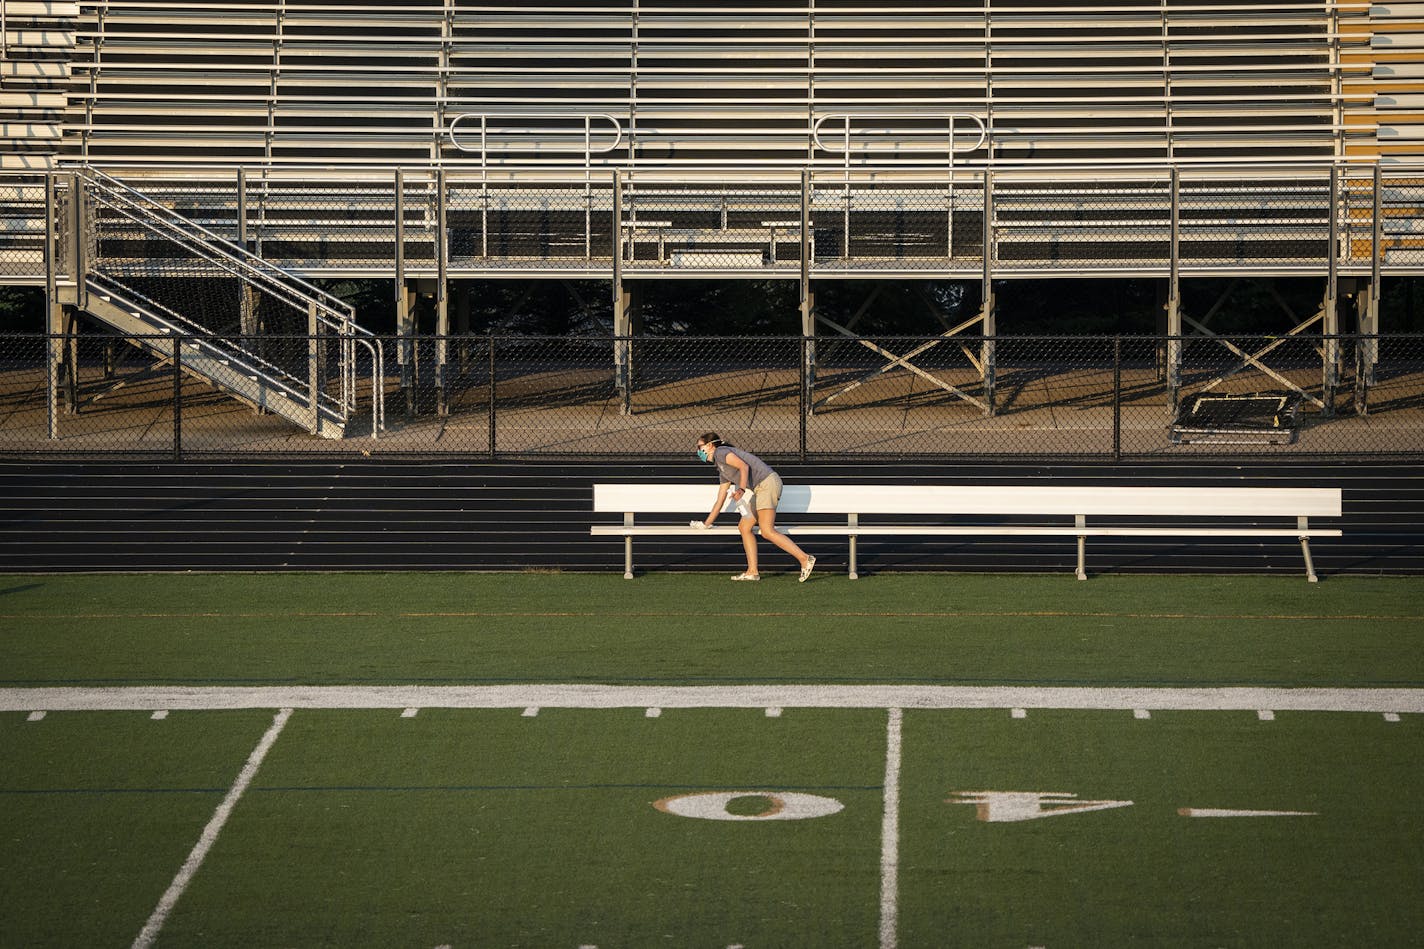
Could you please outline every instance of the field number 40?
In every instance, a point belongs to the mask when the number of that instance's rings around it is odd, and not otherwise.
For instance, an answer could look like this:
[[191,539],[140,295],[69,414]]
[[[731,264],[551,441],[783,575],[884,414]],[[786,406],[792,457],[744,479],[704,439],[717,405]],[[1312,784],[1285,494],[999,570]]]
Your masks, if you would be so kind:
[[[678,816],[708,820],[735,821],[802,820],[834,815],[844,809],[844,803],[830,797],[789,791],[720,791],[685,794],[660,799],[653,804],[658,810]],[[975,805],[978,821],[997,823],[1026,821],[1133,806],[1133,802],[1124,800],[1080,800],[1073,793],[1030,791],[972,791],[954,793],[945,803]],[[1186,817],[1266,817],[1315,816],[1315,812],[1286,810],[1254,810],[1182,807],[1176,813]]]

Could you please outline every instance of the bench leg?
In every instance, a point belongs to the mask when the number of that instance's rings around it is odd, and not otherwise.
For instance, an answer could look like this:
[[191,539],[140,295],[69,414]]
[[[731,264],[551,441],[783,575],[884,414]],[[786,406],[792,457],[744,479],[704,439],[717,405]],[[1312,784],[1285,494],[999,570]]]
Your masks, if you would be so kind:
[[857,554],[857,545],[858,537],[852,534],[849,538],[849,571],[848,575],[849,579],[854,580],[858,578]]
[[1077,560],[1076,577],[1080,580],[1086,580],[1085,563],[1085,535],[1078,535],[1077,540]]
[[625,569],[624,578],[629,580],[633,579],[632,552],[632,536],[625,536]]
[[1318,578],[1313,566],[1313,561],[1309,546],[1309,541],[1307,537],[1301,537],[1300,541],[1305,561],[1307,576],[1309,582],[1318,582]]

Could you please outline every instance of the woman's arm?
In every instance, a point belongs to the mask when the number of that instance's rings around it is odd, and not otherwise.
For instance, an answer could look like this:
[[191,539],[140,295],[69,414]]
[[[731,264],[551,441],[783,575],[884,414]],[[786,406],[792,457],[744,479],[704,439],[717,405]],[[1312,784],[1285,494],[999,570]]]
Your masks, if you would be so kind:
[[704,523],[710,528],[721,510],[726,501],[729,485],[725,483],[720,483],[716,500],[711,512],[706,519]]

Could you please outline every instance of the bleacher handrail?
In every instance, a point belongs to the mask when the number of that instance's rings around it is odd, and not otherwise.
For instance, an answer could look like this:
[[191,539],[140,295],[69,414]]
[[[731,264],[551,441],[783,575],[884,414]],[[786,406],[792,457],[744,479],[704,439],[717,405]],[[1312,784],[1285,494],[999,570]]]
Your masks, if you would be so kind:
[[[491,120],[508,119],[582,120],[583,148],[562,147],[556,142],[544,141],[533,143],[526,149],[507,147],[503,151],[536,151],[542,153],[583,153],[587,167],[593,155],[606,154],[617,150],[623,142],[623,124],[615,115],[605,113],[547,112],[482,112],[478,113],[470,112],[454,116],[445,131],[453,147],[464,153],[479,153],[481,166],[487,164],[491,147],[489,141]],[[577,130],[538,128],[525,128],[495,129],[495,135],[518,135],[549,134],[563,136],[577,134]],[[610,144],[593,147],[593,120],[607,121],[614,128],[614,138]],[[462,144],[459,135],[459,127],[462,122],[478,120],[479,126],[479,146]]]
[[[817,149],[834,154],[843,154],[847,162],[853,152],[851,145],[851,123],[855,120],[901,119],[932,120],[944,121],[946,125],[944,142],[947,155],[970,154],[983,147],[988,138],[988,127],[983,117],[967,112],[892,112],[871,111],[867,112],[834,112],[821,114],[812,124],[812,139]],[[967,148],[959,147],[955,145],[956,123],[960,119],[967,119],[978,125],[979,136],[973,145]],[[844,141],[838,146],[825,142],[822,138],[822,128],[829,121],[838,119],[844,123],[843,130]],[[893,133],[912,138],[928,139],[940,136],[940,130],[907,127]],[[874,151],[867,146],[866,151]]]
[[374,335],[355,323],[354,308],[310,283],[217,234],[97,168],[87,167],[71,171],[77,178],[90,186],[91,194],[104,200],[107,207],[137,224],[162,235],[242,281],[286,301],[290,305],[308,311],[317,323],[336,334],[341,349],[341,403],[344,415],[354,409],[356,400],[356,369],[355,346],[360,344],[371,356],[373,401],[372,412],[373,438],[384,425],[384,408],[380,380],[384,378],[383,351],[373,343]]

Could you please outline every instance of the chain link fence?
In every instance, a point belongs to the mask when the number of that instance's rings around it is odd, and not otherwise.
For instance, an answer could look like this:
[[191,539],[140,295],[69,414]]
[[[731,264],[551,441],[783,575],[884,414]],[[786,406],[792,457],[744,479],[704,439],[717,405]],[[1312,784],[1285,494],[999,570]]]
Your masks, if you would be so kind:
[[1424,173],[1417,172],[1412,174],[1391,174],[1383,178],[1379,191],[1381,243],[1381,264],[1385,267],[1424,265]]
[[[587,169],[582,173],[501,169],[497,174],[423,168],[354,170],[245,168],[125,171],[123,181],[183,217],[287,269],[311,275],[474,276],[551,270],[586,275],[796,275],[804,266],[810,276],[933,271],[963,277],[1057,273],[1167,275],[1175,266],[1182,274],[1324,273],[1331,263],[1354,275],[1404,272],[1424,265],[1424,171],[1345,164],[1329,166],[1196,167],[1097,171],[1083,167],[810,170],[772,175],[691,170],[674,182],[631,170]],[[45,276],[44,252],[47,217],[44,174],[0,172],[0,276],[35,281]],[[61,191],[68,173],[52,175]]]
[[16,278],[41,276],[45,275],[48,220],[45,177],[40,175],[1,174],[0,179],[0,277]]
[[[385,424],[374,437],[373,390],[363,389],[343,430],[316,435],[264,404],[265,398],[225,385],[196,354],[205,352],[197,336],[178,347],[179,365],[150,338],[88,331],[74,334],[0,335],[0,454],[7,456],[301,457],[678,458],[688,454],[697,434],[712,429],[770,458],[820,460],[1264,458],[1268,457],[1424,457],[1424,336],[1112,336],[799,338],[795,337],[539,337],[527,336],[381,337],[387,371],[375,384],[386,405]],[[310,354],[330,387],[337,385],[337,348],[328,338],[286,337],[245,341]]]

